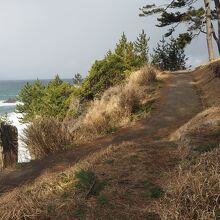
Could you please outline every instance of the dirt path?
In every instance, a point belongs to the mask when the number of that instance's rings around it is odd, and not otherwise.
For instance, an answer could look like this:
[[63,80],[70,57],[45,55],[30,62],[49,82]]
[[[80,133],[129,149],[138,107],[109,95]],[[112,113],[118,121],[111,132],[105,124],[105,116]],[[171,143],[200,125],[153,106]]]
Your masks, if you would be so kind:
[[23,168],[19,170],[8,172],[4,172],[0,173],[0,193],[10,190],[16,187],[33,181],[38,177],[47,172],[51,173],[56,172],[63,171],[65,168],[73,165],[88,155],[110,145],[114,145],[119,144],[125,141],[146,141],[148,142],[157,138],[165,138],[173,131],[186,122],[201,110],[201,106],[199,98],[193,84],[193,77],[188,73],[177,72],[179,73],[172,73],[171,78],[164,88],[162,90],[162,97],[158,107],[149,119],[139,121],[133,127],[125,128],[108,136],[98,139],[91,143],[79,146],[72,151],[56,155],[51,156],[40,161],[35,161]]

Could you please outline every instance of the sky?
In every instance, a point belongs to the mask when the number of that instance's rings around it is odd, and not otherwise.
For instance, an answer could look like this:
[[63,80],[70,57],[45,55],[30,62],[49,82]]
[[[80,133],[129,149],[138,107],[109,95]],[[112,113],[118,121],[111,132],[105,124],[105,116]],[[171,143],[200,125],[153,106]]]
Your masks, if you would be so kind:
[[[143,28],[150,38],[150,50],[155,47],[165,30],[155,27],[155,17],[142,18],[138,16],[140,7],[150,2],[146,0],[75,0],[0,0],[0,80],[22,79],[49,79],[58,74],[63,78],[72,78],[74,74],[79,73],[85,76],[95,60],[102,59],[108,50],[114,48],[122,33],[125,32],[129,40],[134,41]],[[207,61],[208,58],[205,38],[202,36],[197,39],[186,49],[186,53],[189,58],[189,64],[195,66],[203,62]]]

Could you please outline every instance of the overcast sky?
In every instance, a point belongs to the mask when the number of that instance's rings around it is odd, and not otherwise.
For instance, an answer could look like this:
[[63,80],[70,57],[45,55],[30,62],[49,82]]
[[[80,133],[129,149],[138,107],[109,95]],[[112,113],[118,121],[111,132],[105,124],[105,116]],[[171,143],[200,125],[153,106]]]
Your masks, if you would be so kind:
[[[55,74],[59,73],[62,78],[71,78],[77,71],[85,76],[88,70],[96,59],[101,59],[109,49],[113,49],[123,31],[125,32],[129,40],[134,41],[143,28],[151,38],[150,45],[151,50],[161,38],[163,30],[155,27],[154,18],[141,18],[138,16],[139,8],[150,1],[144,0],[40,0],[0,0],[0,79],[45,79],[52,78]],[[187,55],[190,57],[189,64],[196,65],[207,60],[207,55],[206,42],[204,37],[200,37],[192,45],[187,48]]]

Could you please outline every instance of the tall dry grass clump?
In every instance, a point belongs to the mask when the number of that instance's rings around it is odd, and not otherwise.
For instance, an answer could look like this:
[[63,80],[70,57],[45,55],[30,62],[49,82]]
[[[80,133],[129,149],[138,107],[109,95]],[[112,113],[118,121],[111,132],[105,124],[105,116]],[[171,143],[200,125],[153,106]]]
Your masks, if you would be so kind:
[[140,71],[134,72],[134,73],[130,75],[129,80],[128,82],[135,85],[144,86],[148,85],[148,84],[156,81],[157,73],[157,69],[156,71],[155,67],[148,65],[146,65],[139,70]]
[[186,167],[182,166],[178,171],[175,176],[170,177],[172,180],[169,185],[167,191],[166,195],[159,203],[157,212],[159,212],[163,220],[211,220],[220,218],[220,153],[219,149],[202,155],[194,165],[190,165]]
[[38,159],[50,154],[57,152],[59,152],[65,150],[69,147],[71,146],[70,136],[67,129],[64,127],[63,123],[54,118],[40,118],[35,120],[24,130],[24,134],[22,140],[29,150],[31,154],[32,158]]
[[142,104],[147,101],[150,85],[156,80],[157,70],[150,66],[145,66],[139,71],[132,73],[127,79],[126,84],[113,87],[104,92],[100,100],[94,100],[91,104],[89,108],[87,113],[82,121],[81,128],[91,133],[100,133],[106,130],[125,125],[129,120],[129,116]]

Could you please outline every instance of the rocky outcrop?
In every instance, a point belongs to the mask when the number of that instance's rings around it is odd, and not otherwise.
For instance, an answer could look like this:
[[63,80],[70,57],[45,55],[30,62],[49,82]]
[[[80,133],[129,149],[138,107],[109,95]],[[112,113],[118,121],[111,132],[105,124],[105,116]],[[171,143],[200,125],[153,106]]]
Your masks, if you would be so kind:
[[0,167],[1,169],[4,168],[12,167],[16,165],[18,160],[18,131],[16,127],[2,122],[0,125]]

